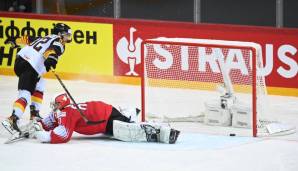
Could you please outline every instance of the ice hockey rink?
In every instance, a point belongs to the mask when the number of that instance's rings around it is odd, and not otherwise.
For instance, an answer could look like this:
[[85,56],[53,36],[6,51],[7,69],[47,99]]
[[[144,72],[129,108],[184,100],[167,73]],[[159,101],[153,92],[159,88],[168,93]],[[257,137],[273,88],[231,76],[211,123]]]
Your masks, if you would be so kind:
[[[195,171],[202,170],[207,171],[220,170],[243,171],[298,171],[298,133],[285,136],[273,137],[254,138],[250,136],[227,136],[229,130],[221,127],[211,127],[195,122],[178,122],[176,123],[169,123],[175,128],[181,130],[181,134],[176,144],[140,143],[131,143],[118,141],[102,135],[86,136],[74,134],[70,142],[63,144],[42,144],[33,139],[28,139],[12,144],[4,144],[8,136],[1,126],[0,131],[0,171],[39,170],[52,170],[56,171],[60,170],[75,171],[96,171],[100,170],[105,171],[131,171],[135,170],[150,171]],[[67,81],[66,79],[65,84],[77,102],[81,102],[89,100],[101,100],[114,105],[127,105],[140,107],[140,87],[127,85],[95,83],[83,81]],[[17,93],[17,77],[0,75],[0,118],[1,120],[10,115],[13,101],[15,100]],[[292,97],[271,97],[279,99],[280,104],[274,104],[276,111],[281,112],[289,122],[298,128],[298,98]],[[42,117],[49,111],[49,102],[53,95],[64,91],[57,80],[53,79],[47,79],[47,83],[42,110]],[[28,122],[29,114],[27,109],[21,122],[24,123]],[[219,131],[221,134],[214,134]]]

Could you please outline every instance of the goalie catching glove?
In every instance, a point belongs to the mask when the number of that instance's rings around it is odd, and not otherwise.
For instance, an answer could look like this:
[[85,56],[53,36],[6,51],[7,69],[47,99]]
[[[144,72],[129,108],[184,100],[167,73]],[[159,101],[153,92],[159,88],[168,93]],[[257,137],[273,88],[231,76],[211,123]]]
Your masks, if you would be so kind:
[[41,124],[35,120],[30,120],[30,122],[29,123],[25,125],[20,127],[21,131],[23,132],[27,132],[29,133],[29,137],[32,138],[36,137],[35,136],[35,133],[38,131],[42,131],[43,129]]
[[30,139],[31,138],[36,138],[38,141],[43,142],[49,142],[49,140],[48,140],[50,136],[46,134],[48,134],[51,132],[44,131],[42,126],[41,123],[33,119],[34,120],[30,120],[30,122],[26,125],[20,128],[24,133],[28,133]]

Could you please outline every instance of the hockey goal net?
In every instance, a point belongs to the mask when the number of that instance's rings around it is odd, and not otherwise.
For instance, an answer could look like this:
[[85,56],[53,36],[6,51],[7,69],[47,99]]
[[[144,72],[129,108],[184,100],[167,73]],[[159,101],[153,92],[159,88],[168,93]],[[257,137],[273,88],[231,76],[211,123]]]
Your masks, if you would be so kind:
[[267,94],[265,80],[260,71],[263,67],[262,51],[260,45],[252,42],[226,41],[220,40],[177,38],[158,38],[156,39],[149,39],[142,42],[142,62],[143,66],[142,85],[142,119],[147,120],[159,118],[165,121],[195,121],[202,122],[208,125],[213,125],[251,129],[252,135],[255,136],[285,132],[284,130],[280,131],[280,126],[275,124],[276,120],[268,116],[266,100]]

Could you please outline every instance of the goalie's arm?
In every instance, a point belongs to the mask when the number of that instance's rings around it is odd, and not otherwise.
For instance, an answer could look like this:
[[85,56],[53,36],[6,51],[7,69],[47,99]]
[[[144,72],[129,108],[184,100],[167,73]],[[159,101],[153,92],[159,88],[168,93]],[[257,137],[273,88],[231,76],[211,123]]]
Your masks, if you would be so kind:
[[56,127],[58,126],[57,122],[55,121],[54,114],[52,111],[48,116],[41,120],[40,122],[44,130],[48,131],[52,130]]
[[[68,142],[71,138],[72,135],[75,128],[76,123],[76,119],[72,118],[69,118],[72,116],[66,115],[60,115],[57,122],[54,118],[54,114],[52,114],[54,121],[55,122],[51,125],[55,127],[54,128],[47,131],[38,131],[35,133],[35,137],[41,142],[46,143],[50,143],[55,144],[60,143],[64,143]],[[44,121],[46,118],[42,120]]]
[[54,127],[56,128],[50,131],[37,131],[35,134],[35,136],[40,142],[45,143],[51,143],[53,144],[64,143],[68,142],[71,138],[73,131],[73,129],[71,130],[67,128],[63,125],[58,125],[60,126]]

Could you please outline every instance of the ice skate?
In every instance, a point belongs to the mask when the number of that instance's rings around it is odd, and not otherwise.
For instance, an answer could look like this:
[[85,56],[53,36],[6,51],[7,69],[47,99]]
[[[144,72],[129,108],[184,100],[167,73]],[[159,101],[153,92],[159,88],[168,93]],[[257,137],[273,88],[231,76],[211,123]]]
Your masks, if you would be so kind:
[[2,122],[3,127],[8,131],[11,135],[6,142],[3,143],[8,144],[15,142],[29,137],[29,132],[27,131],[21,131],[21,130],[18,126],[18,122],[19,118],[13,113],[12,115],[3,121]]
[[15,131],[8,139],[8,140],[3,143],[8,144],[10,144],[24,139],[28,139],[29,137],[29,132],[17,132]]
[[40,115],[39,112],[40,111],[35,109],[37,108],[33,105],[30,105],[30,120],[34,120],[39,121],[43,119]]
[[21,132],[17,124],[17,122],[19,118],[13,113],[12,115],[3,121],[2,122],[3,127],[11,134],[17,133],[15,132],[21,133]]
[[177,140],[178,137],[180,133],[180,131],[173,129],[171,129],[170,134],[169,140],[169,144],[174,144]]

